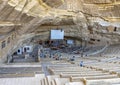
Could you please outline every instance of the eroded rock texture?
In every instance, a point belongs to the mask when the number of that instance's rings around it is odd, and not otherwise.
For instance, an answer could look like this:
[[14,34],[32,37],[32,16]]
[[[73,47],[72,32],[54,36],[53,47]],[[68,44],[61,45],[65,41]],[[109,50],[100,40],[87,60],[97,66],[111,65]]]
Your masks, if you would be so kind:
[[[1,42],[5,39],[12,33],[16,33],[16,39],[13,41],[17,43],[14,44],[14,49],[13,46],[10,46],[10,50],[5,53],[0,53],[3,55],[8,54],[13,51],[16,47],[20,46],[20,45],[24,40],[31,39],[31,38],[36,36],[40,36],[39,38],[44,40],[45,39],[49,39],[50,29],[52,29],[61,28],[65,30],[65,37],[71,37],[77,39],[82,39],[86,41],[90,44],[106,44],[119,43],[120,39],[120,29],[119,31],[120,25],[120,0],[0,0],[0,32]],[[91,39],[95,39],[98,41],[91,41]]]

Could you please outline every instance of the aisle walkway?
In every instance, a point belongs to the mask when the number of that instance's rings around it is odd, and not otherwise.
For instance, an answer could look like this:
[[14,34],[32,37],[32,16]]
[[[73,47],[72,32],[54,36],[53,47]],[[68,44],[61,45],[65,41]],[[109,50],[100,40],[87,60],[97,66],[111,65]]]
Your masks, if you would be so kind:
[[45,75],[46,76],[50,75],[49,71],[47,70],[46,66],[50,65],[50,63],[42,63],[42,68]]
[[44,71],[45,76],[50,75],[49,71],[47,70],[47,66],[52,65],[51,61],[50,63],[49,60],[46,60],[42,59],[41,62],[42,60],[41,66],[42,64],[43,73]]
[[15,78],[0,78],[0,85],[40,85],[40,81],[43,77],[44,79],[44,75],[38,74],[34,77],[29,77]]

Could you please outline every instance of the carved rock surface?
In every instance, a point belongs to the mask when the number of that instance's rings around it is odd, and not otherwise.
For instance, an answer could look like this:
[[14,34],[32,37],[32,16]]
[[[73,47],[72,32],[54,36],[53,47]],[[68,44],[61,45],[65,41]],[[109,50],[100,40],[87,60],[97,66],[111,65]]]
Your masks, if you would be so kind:
[[[18,47],[19,43],[23,41],[32,37],[39,36],[39,38],[44,40],[49,39],[50,30],[53,29],[57,29],[55,28],[61,29],[61,28],[65,30],[65,37],[72,37],[76,39],[83,39],[87,41],[87,42],[91,42],[91,38],[93,38],[97,40],[96,42],[93,42],[93,44],[110,44],[119,43],[120,39],[120,29],[119,31],[120,25],[120,0],[0,0],[0,39],[2,43],[3,39],[3,35],[4,37],[14,32],[17,34],[16,40],[20,40],[15,43],[16,47]],[[24,36],[29,34],[29,37]]]

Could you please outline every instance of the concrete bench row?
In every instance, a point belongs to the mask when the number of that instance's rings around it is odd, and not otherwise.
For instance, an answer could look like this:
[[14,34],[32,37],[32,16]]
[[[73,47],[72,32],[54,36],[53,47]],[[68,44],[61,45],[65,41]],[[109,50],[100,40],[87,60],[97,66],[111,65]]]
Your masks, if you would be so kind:
[[41,80],[46,77],[45,76],[44,74],[34,74],[36,75],[29,77],[31,76],[27,77],[22,77],[8,78],[0,78],[0,85],[42,85],[40,84],[40,80]]
[[[96,85],[106,85],[106,83],[109,83],[109,85],[114,84],[114,83],[119,84],[120,82],[119,83],[120,78],[119,78],[118,74],[111,74],[111,73],[98,70],[90,68],[74,66],[75,67],[70,67],[68,66],[67,68],[66,64],[64,67],[64,65],[60,66],[59,63],[57,67],[57,65],[48,66],[47,69],[52,73],[53,73],[52,75],[48,76],[40,81],[41,83],[41,85],[93,85],[91,84]],[[99,84],[100,83],[98,82],[102,83],[103,84]],[[99,83],[97,84],[93,84],[95,83]],[[117,79],[117,81],[114,80]],[[110,82],[113,81],[115,82]],[[97,81],[94,81],[95,80]]]
[[58,75],[50,75],[52,76],[48,76],[40,81],[41,83],[41,85],[109,85],[120,84],[120,77],[119,79],[116,75],[112,75],[110,76],[111,75],[107,76],[99,76],[91,77],[93,76],[89,77],[84,77],[86,78],[80,77],[74,77],[66,78],[62,78]]
[[15,78],[20,77],[34,77],[36,73],[37,74],[43,74],[42,67],[0,67],[0,78],[13,78],[17,77]]
[[119,73],[120,75],[120,69],[119,71],[120,67],[120,64],[116,63],[113,63],[104,62],[100,63],[97,63],[86,65],[83,66],[94,69],[108,72],[113,73]]

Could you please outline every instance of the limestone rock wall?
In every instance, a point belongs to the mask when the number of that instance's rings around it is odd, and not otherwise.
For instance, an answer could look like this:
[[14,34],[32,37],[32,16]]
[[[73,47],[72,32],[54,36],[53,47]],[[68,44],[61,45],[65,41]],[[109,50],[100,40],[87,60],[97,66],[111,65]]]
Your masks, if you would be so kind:
[[[4,41],[3,36],[7,39],[7,35],[10,33],[15,32],[17,37],[14,41],[18,41],[15,44],[14,43],[15,47],[12,51],[18,47],[21,45],[19,44],[23,42],[23,41],[32,37],[38,36],[42,39],[49,39],[50,31],[52,29],[61,29],[61,28],[65,30],[65,36],[69,37],[73,37],[77,40],[82,40],[86,41],[90,44],[96,45],[103,44],[108,44],[119,43],[120,39],[120,29],[119,31],[120,25],[120,1],[118,0],[0,0],[0,40],[2,43],[3,39]],[[1,57],[6,55],[10,53],[8,51],[5,53],[1,53]],[[8,47],[13,49],[13,46]]]

